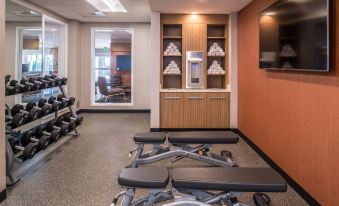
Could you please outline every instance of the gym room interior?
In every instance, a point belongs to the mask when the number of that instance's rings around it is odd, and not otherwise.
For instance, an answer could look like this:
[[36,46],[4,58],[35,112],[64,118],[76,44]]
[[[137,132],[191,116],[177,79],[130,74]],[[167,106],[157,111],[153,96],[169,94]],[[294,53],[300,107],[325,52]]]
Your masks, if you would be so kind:
[[209,206],[216,205],[239,206],[300,206],[312,205],[339,206],[339,39],[339,0],[0,0],[0,72],[6,88],[1,90],[0,101],[5,105],[0,112],[6,116],[0,120],[0,206],[150,206],[154,205],[175,206]]

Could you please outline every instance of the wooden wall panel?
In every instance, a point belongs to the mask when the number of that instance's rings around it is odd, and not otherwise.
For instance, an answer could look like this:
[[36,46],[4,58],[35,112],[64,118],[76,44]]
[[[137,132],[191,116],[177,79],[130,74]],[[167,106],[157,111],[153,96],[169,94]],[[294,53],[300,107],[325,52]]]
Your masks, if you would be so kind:
[[337,52],[339,48],[339,23],[338,0],[336,0],[336,25],[335,30],[332,34],[335,40],[332,44],[335,48],[333,52],[335,60],[330,73],[316,73],[268,71],[259,69],[259,12],[275,0],[256,0],[239,12],[238,24],[238,113],[239,129],[257,145],[308,192],[323,205],[339,205],[339,199],[339,125],[339,52]]
[[186,51],[204,51],[205,53],[206,47],[207,36],[206,32],[207,32],[206,24],[184,24],[183,28],[184,34],[184,42]]

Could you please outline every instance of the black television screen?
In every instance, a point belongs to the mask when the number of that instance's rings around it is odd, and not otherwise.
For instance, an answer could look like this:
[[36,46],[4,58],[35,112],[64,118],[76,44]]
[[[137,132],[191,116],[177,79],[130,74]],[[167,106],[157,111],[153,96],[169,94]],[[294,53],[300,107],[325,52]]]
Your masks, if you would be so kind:
[[263,10],[260,15],[260,49],[259,64],[260,68],[267,69],[297,70],[310,71],[329,71],[329,4],[328,0],[280,0]]

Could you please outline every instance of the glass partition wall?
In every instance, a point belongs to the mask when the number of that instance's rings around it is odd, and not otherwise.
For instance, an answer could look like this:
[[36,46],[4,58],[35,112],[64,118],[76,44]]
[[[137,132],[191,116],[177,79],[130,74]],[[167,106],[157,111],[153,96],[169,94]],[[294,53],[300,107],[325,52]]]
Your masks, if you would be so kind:
[[92,101],[92,105],[96,106],[109,105],[128,106],[133,105],[133,96],[132,92],[133,78],[132,54],[133,34],[133,30],[126,28],[92,28],[92,92],[91,97]]
[[[67,25],[44,15],[38,12],[14,2],[10,0],[6,0],[6,28],[5,33],[6,43],[5,47],[6,51],[5,64],[6,75],[10,75],[12,80],[16,80],[20,81],[22,78],[34,76],[42,76],[52,74],[57,74],[61,76],[66,76],[66,35]],[[37,100],[42,97],[48,98],[48,96],[59,91],[58,87],[55,89],[48,89],[41,91],[35,91],[21,95],[8,96],[5,101],[12,105],[18,103],[24,103]]]

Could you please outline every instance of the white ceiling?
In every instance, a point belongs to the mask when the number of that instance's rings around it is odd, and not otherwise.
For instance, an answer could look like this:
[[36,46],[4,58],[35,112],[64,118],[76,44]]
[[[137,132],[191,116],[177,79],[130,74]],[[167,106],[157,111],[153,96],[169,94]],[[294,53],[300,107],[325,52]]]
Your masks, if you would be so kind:
[[181,13],[185,14],[195,12],[202,14],[226,14],[238,11],[251,2],[253,0],[120,0],[121,3],[127,11],[126,13],[105,13],[105,17],[94,16],[93,13],[97,11],[96,9],[85,0],[27,0],[37,5],[41,6],[62,16],[68,19],[77,20],[84,22],[150,22],[151,11],[158,11],[162,13]]
[[199,14],[226,14],[239,11],[253,0],[149,0],[151,9],[153,11],[158,11],[162,13],[179,13],[186,14],[196,12]]
[[62,16],[68,19],[77,20],[84,22],[150,22],[150,9],[148,0],[120,0],[121,3],[125,8],[128,12],[124,13],[105,13],[106,16],[102,17],[94,16],[93,13],[97,11],[94,7],[85,0],[28,0],[37,5],[41,6]]
[[28,13],[32,11],[34,10],[32,10],[20,5],[8,0],[6,2],[6,12],[5,17],[6,21],[31,21],[40,22],[42,21],[42,17],[40,14],[36,13],[33,15]]

